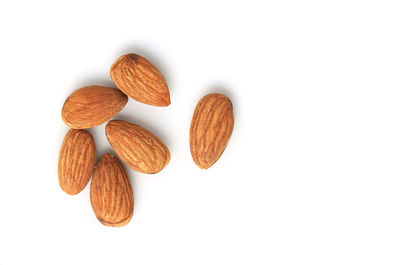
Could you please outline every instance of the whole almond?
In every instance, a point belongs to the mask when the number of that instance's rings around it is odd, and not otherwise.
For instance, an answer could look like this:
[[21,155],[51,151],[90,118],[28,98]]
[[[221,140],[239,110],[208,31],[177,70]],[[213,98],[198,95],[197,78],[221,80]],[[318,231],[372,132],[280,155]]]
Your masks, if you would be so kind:
[[118,120],[111,120],[106,126],[106,135],[113,149],[124,163],[134,170],[144,173],[152,174],[157,173],[163,169],[169,162],[170,158],[170,153],[166,145],[152,133],[138,125]]
[[72,195],[77,194],[83,190],[89,181],[95,166],[96,160],[96,146],[90,133],[84,130],[70,129],[64,139],[59,156],[58,169],[58,174],[59,184],[62,190],[68,194]]
[[87,86],[74,91],[67,99],[64,104],[62,110],[62,118],[66,125],[74,129],[82,129],[94,127],[102,124],[120,112],[126,104],[128,100],[127,96],[118,89],[109,87],[97,86]]
[[233,108],[230,99],[225,95],[217,93],[213,93],[205,96],[201,99],[197,105],[192,118],[190,130],[190,144],[191,154],[194,161],[200,168],[205,169],[209,168],[219,159],[226,147],[232,133],[234,123]]
[[133,193],[129,180],[123,167],[120,162],[116,158],[109,154],[106,154],[101,157],[96,166],[91,183],[90,198],[92,208],[98,220],[104,225],[117,227],[126,225],[132,218],[134,206]]
[[135,54],[127,54],[120,57],[115,61],[110,70],[110,74],[117,87],[130,97],[140,102],[155,106],[166,106],[170,105],[170,96],[167,84],[163,76],[153,64],[142,56]]

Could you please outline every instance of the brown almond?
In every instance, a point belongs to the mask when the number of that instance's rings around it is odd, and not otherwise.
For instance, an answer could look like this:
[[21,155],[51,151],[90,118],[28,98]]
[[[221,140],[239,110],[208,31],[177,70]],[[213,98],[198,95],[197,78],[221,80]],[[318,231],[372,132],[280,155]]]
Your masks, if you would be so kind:
[[170,105],[170,96],[167,84],[164,78],[157,68],[149,61],[140,55],[134,54],[127,54],[118,58],[111,67],[110,72],[111,77],[119,89],[120,89],[128,96],[140,102],[155,106],[166,106]]
[[197,105],[192,118],[190,130],[190,144],[191,154],[194,161],[200,168],[205,169],[209,168],[219,159],[226,147],[232,133],[234,123],[233,108],[230,99],[225,95],[217,93],[213,93],[205,96],[201,99]]
[[138,125],[118,120],[111,120],[106,126],[106,135],[113,149],[124,163],[134,170],[144,173],[152,174],[157,173],[163,169],[169,162],[170,158],[170,153],[166,145],[162,141],[149,131]]
[[106,154],[101,157],[96,166],[91,183],[90,198],[92,208],[97,218],[103,225],[117,227],[126,225],[132,218],[134,206],[133,191],[125,171],[118,159],[109,154]]
[[94,141],[90,133],[84,130],[70,129],[64,139],[59,156],[58,169],[58,174],[59,184],[62,190],[68,194],[72,195],[80,193],[85,187],[89,181],[95,166],[96,160],[96,149]]
[[121,111],[126,104],[128,100],[127,96],[118,89],[110,87],[96,86],[87,86],[74,91],[67,99],[64,104],[62,110],[62,118],[66,125],[74,129],[82,129],[94,127],[104,123]]

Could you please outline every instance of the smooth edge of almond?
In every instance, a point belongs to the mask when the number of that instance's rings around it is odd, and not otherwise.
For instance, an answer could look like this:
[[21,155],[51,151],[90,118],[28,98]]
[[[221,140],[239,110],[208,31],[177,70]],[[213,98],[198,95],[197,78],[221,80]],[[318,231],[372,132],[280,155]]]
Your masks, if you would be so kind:
[[[57,171],[58,179],[59,186],[63,192],[64,192],[69,195],[76,195],[83,191],[88,185],[88,184],[90,181],[93,174],[94,170],[96,166],[97,150],[92,134],[86,130],[82,129],[69,129],[65,136],[64,137],[62,145],[59,152],[58,167]],[[61,176],[60,175],[59,169],[60,165],[60,161],[61,157],[60,154],[63,149],[65,140],[66,140],[67,135],[69,135],[70,134],[72,130],[79,130],[84,133],[89,135],[92,141],[93,146],[94,150],[93,160],[94,160],[93,166],[91,170],[90,176],[89,176],[88,180],[81,190],[75,193],[71,193],[67,191],[61,186],[60,181]]]
[[[227,95],[220,93],[216,92],[212,92],[201,97],[199,101],[197,103],[192,116],[189,132],[189,145],[193,162],[201,169],[207,170],[208,169],[212,167],[220,158],[224,152],[226,148],[227,147],[233,132],[234,126],[234,117],[233,104],[229,97]],[[214,95],[218,95],[223,96],[230,102],[232,110],[232,129],[229,134],[229,136],[225,145],[222,151],[218,157],[213,161],[215,162],[204,164],[206,163],[201,163],[195,159],[195,155],[191,145],[192,139],[191,129],[192,125],[194,119],[193,119],[196,112],[198,106],[201,101],[207,97],[213,96]]]
[[[131,187],[130,192],[132,196],[132,210],[127,218],[119,222],[113,223],[114,222],[109,222],[99,217],[93,209],[92,203],[92,199],[90,195],[89,193],[89,195],[90,203],[92,208],[92,212],[93,212],[97,220],[104,225],[110,227],[121,227],[127,225],[131,220],[132,219],[135,207],[134,206],[135,202],[134,197],[132,185],[129,180],[129,178],[125,169],[122,164],[114,155],[107,153],[106,153],[102,155],[97,163],[105,156],[110,159],[114,160],[115,159],[117,163],[119,163],[123,170],[128,180],[128,182],[130,186]],[[92,175],[95,172],[93,171]],[[90,188],[91,190],[91,185]]]
[[[63,121],[69,128],[74,129],[88,129],[99,126],[105,123],[110,120],[119,113],[121,112],[128,102],[129,98],[128,97],[123,91],[118,88],[108,86],[94,85],[89,85],[77,89],[72,92],[65,100],[61,109],[61,116]],[[123,99],[120,110],[115,114],[106,120],[105,121],[93,126],[89,127],[85,126],[81,126],[75,125],[68,121],[66,117],[65,116],[64,108],[65,108],[66,103],[73,94],[79,90],[83,88],[90,87],[98,87],[111,88],[117,90],[124,96]]]

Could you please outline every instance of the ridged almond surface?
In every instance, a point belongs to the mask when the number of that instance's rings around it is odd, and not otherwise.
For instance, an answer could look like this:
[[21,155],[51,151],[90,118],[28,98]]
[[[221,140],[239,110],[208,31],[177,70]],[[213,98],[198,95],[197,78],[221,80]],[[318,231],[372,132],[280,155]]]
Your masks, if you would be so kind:
[[111,120],[106,126],[106,135],[113,149],[124,163],[134,170],[144,173],[152,174],[157,173],[163,169],[169,162],[170,158],[170,153],[166,145],[152,133],[138,125],[118,120]]
[[118,89],[109,87],[97,86],[87,86],[74,91],[67,99],[64,104],[62,110],[62,118],[66,125],[74,129],[82,129],[94,127],[104,123],[121,111],[128,101],[128,97]]
[[101,157],[96,166],[91,183],[90,198],[92,208],[96,216],[101,223],[107,226],[117,227],[126,225],[131,219],[133,214],[134,204],[133,193],[131,185],[124,169],[118,159],[109,154],[106,154]]
[[193,160],[200,168],[205,169],[210,167],[219,159],[226,147],[232,133],[234,122],[233,108],[230,99],[225,95],[217,93],[213,93],[205,96],[201,99],[197,105],[192,118],[190,130],[190,147]]
[[59,184],[62,190],[68,194],[72,195],[77,194],[83,190],[89,181],[95,166],[96,160],[96,149],[94,141],[90,133],[84,130],[70,129],[64,139],[59,156],[58,169],[58,174]]
[[132,98],[143,103],[155,106],[166,106],[170,105],[170,96],[167,84],[164,78],[157,68],[149,61],[140,55],[134,54],[126,54],[117,59],[111,67],[110,72],[111,77],[119,89]]

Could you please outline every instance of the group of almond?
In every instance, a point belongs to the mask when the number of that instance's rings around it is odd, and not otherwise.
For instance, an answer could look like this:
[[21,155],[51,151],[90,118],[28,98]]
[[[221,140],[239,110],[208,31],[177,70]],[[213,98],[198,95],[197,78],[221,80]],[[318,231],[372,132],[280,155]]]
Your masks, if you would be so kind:
[[[170,96],[167,84],[162,75],[154,65],[142,56],[135,54],[126,54],[117,59],[110,69],[111,77],[118,88],[98,86],[90,86],[81,88],[73,92],[67,99],[62,108],[62,120],[71,128],[65,136],[60,152],[58,166],[58,173],[59,185],[63,191],[70,195],[77,194],[83,190],[92,176],[90,191],[90,199],[93,210],[99,221],[106,226],[123,226],[131,220],[133,214],[134,204],[132,188],[124,168],[116,157],[105,153],[96,164],[97,153],[94,141],[90,133],[84,129],[91,128],[103,124],[121,111],[128,101],[128,96],[143,103],[155,106],[170,106]],[[191,154],[194,161],[200,168],[206,169],[212,166],[222,154],[231,136],[234,121],[232,104],[227,96],[217,93],[213,93],[205,96],[199,101],[193,115],[189,134]],[[138,125],[119,120],[110,120],[105,127],[105,134],[114,151],[125,164],[132,169],[143,173],[152,174],[160,172],[170,161],[170,153],[166,145],[156,136],[144,128]]]

